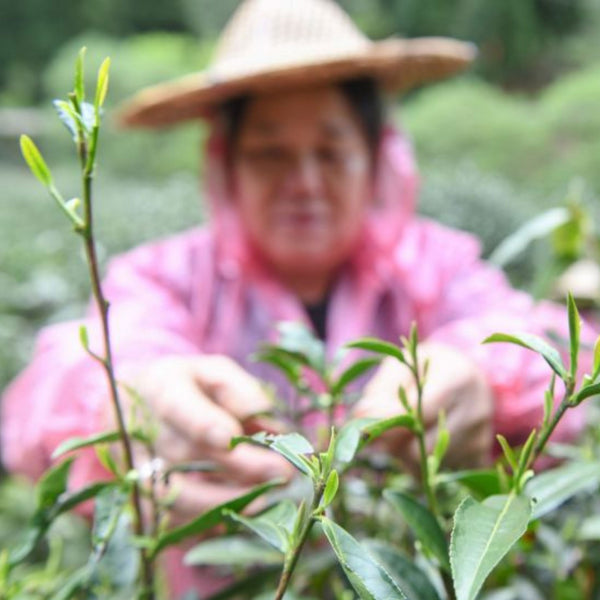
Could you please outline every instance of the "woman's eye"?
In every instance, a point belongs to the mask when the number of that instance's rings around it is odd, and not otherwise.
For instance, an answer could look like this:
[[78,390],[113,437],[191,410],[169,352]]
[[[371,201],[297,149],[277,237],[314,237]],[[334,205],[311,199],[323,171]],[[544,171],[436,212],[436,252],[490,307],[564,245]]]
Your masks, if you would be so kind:
[[341,165],[345,161],[345,157],[344,153],[337,149],[325,148],[318,151],[317,155],[319,162],[326,165],[335,166]]

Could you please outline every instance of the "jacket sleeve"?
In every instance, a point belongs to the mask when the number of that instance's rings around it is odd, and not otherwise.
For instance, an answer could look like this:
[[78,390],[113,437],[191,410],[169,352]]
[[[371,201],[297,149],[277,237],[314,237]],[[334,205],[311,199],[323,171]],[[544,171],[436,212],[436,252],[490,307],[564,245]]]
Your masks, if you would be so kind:
[[[512,333],[525,332],[544,337],[552,344],[568,339],[568,321],[564,307],[547,302],[535,303],[530,296],[511,287],[501,271],[481,260],[479,256],[479,243],[471,235],[451,230],[430,222],[422,222],[408,234],[406,242],[398,254],[399,263],[404,266],[405,276],[415,303],[416,319],[426,337],[455,347],[470,356],[484,372],[495,399],[495,431],[504,435],[514,444],[522,443],[533,428],[539,427],[542,419],[545,393],[553,373],[545,360],[531,350],[505,343],[482,344],[484,339],[495,332]],[[581,407],[567,412],[552,438],[556,441],[572,439],[583,427],[585,410]],[[589,351],[582,351],[579,365],[580,375],[591,370],[591,356]],[[584,327],[583,339],[592,344],[595,335],[589,328]],[[564,387],[557,381],[556,402],[561,398]],[[564,341],[560,349],[566,362],[567,345]],[[410,258],[419,257],[418,264]]]
[[[38,337],[33,359],[29,365],[6,390],[2,403],[2,431],[3,459],[8,469],[37,479],[50,464],[52,452],[61,441],[74,436],[85,436],[101,430],[109,396],[107,379],[102,367],[84,351],[79,338],[79,327],[86,325],[92,349],[103,354],[97,311],[92,304],[86,321],[64,323],[46,328]],[[117,375],[141,362],[167,354],[189,354],[198,352],[197,321],[192,306],[190,288],[197,252],[190,234],[165,242],[143,246],[114,260],[109,267],[103,287],[110,304],[109,321]],[[100,477],[103,472],[91,449],[80,453],[72,469],[71,484],[76,486]]]

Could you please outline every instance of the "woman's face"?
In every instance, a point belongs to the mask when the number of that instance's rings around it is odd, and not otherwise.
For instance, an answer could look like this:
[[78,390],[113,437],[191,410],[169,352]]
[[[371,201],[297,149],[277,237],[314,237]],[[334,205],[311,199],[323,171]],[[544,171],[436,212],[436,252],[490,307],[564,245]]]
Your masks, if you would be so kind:
[[284,274],[331,274],[352,252],[358,242],[366,208],[371,196],[371,159],[367,142],[358,120],[344,96],[334,85],[306,90],[296,90],[255,97],[248,105],[233,153],[233,190],[242,221],[253,244],[277,272]]

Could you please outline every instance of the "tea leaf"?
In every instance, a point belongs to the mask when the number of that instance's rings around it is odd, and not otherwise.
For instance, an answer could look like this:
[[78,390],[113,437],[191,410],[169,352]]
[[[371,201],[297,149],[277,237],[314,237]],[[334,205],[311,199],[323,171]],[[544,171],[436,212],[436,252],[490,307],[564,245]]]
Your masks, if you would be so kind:
[[559,352],[539,337],[531,334],[523,333],[512,335],[501,333],[495,333],[484,340],[483,343],[500,342],[506,342],[516,344],[534,351],[541,355],[555,372],[564,380],[568,378],[569,374],[563,364]]
[[525,533],[531,514],[530,499],[513,493],[509,495],[491,496],[480,503],[468,497],[461,503],[455,514],[450,546],[450,559],[457,600],[474,600],[488,575],[516,542]]
[[479,497],[485,497],[500,494],[501,490],[498,473],[495,469],[488,469],[482,470],[479,469],[475,470],[470,470],[456,471],[440,474],[438,477],[438,483],[457,482],[464,486]]
[[339,478],[338,474],[336,470],[332,470],[329,475],[326,484],[323,496],[322,503],[322,507],[325,508],[331,504],[337,493],[339,485]]
[[85,96],[84,83],[84,59],[87,48],[86,47],[82,47],[79,52],[77,57],[75,69],[74,88],[75,95],[78,102],[80,105],[84,100]]
[[337,395],[342,393],[349,384],[377,365],[381,362],[381,358],[367,358],[356,362],[343,372],[331,388],[331,395]]
[[110,58],[106,57],[99,68],[94,106],[97,114],[99,110],[103,105],[107,94],[108,88],[109,78]]
[[22,154],[31,171],[34,175],[44,186],[49,187],[53,183],[50,171],[47,165],[37,147],[31,138],[23,133],[20,138],[20,146]]
[[361,418],[351,420],[344,424],[338,433],[335,451],[335,460],[344,463],[350,463],[358,451],[361,439],[361,433],[363,428],[367,425],[376,422],[376,418]]
[[573,379],[576,377],[578,365],[578,358],[580,342],[581,320],[573,296],[569,291],[567,298],[570,348],[570,374]]
[[513,450],[504,436],[500,434],[497,434],[496,437],[501,446],[504,455],[513,472],[516,473],[518,469],[518,462]]
[[321,520],[322,528],[344,571],[349,581],[361,600],[381,600],[385,599],[406,600],[406,596],[384,567],[379,564],[366,550],[359,542],[340,526],[323,516]]
[[37,486],[37,503],[38,509],[45,508],[49,508],[55,504],[57,500],[67,489],[69,472],[74,460],[73,458],[70,458],[45,472]]
[[388,572],[403,591],[408,600],[440,600],[438,593],[427,576],[413,561],[396,549],[378,540],[366,540],[363,544],[374,557]]
[[[52,454],[52,459],[57,458],[68,452],[99,444],[116,442],[120,440],[120,435],[118,431],[100,432],[87,437],[74,437],[66,440],[57,447]],[[148,442],[148,438],[141,431],[136,429],[128,432],[129,436],[141,442]]]
[[284,559],[284,555],[270,546],[259,540],[251,539],[240,536],[229,536],[207,540],[197,545],[187,552],[184,558],[185,565],[208,566],[244,566],[281,564]]
[[52,456],[53,459],[57,458],[68,452],[82,448],[92,446],[101,443],[111,443],[119,440],[119,431],[111,431],[109,432],[102,432],[85,438],[79,437],[71,438],[63,442],[53,451]]
[[600,375],[600,337],[598,337],[595,343],[594,349],[593,368],[593,374],[592,376],[594,380]]
[[412,415],[403,414],[384,419],[368,418],[361,418],[352,420],[346,423],[341,429],[338,435],[335,458],[338,462],[347,463],[351,462],[358,451],[371,442],[388,431],[395,428],[404,427],[414,432],[415,420]]
[[243,525],[255,533],[272,546],[284,554],[288,552],[290,544],[290,537],[296,517],[297,508],[291,500],[284,500],[254,517],[247,517],[227,510],[225,514],[231,519]]
[[518,472],[523,473],[528,465],[530,457],[534,447],[534,444],[537,438],[537,430],[533,429],[531,432],[521,450],[519,457]]
[[589,385],[581,389],[576,395],[572,403],[576,405],[588,398],[593,396],[600,395],[600,382],[595,384]]
[[448,548],[445,536],[437,520],[431,512],[408,495],[387,489],[383,493],[383,497],[395,508],[399,511],[410,528],[426,550],[436,557],[442,567],[446,570],[450,570],[450,564],[448,558]]
[[314,454],[314,449],[308,440],[301,435],[295,432],[289,434],[277,435],[268,434],[261,432],[252,436],[242,436],[236,437],[231,440],[231,448],[235,447],[240,443],[246,442],[261,446],[270,448],[285,458],[299,470],[309,476],[317,475],[304,455],[310,454]]
[[56,508],[56,515],[61,514],[74,508],[80,504],[97,496],[106,489],[119,486],[117,481],[99,481],[84,487],[72,493],[64,495],[60,500]]
[[596,490],[600,484],[600,462],[573,462],[542,473],[531,478],[525,487],[525,493],[534,501],[531,519],[537,519],[552,511],[572,497],[582,492]]
[[174,545],[187,538],[196,535],[213,527],[222,521],[224,516],[224,511],[232,511],[239,512],[247,506],[255,499],[277,486],[281,485],[284,482],[280,480],[274,480],[255,487],[247,493],[215,507],[204,513],[197,518],[188,523],[167,532],[160,536],[152,553],[152,556],[156,556],[159,552],[170,546]]
[[363,338],[345,345],[349,348],[353,348],[365,350],[388,356],[392,356],[401,362],[405,364],[406,362],[403,352],[399,347],[391,343],[374,338]]

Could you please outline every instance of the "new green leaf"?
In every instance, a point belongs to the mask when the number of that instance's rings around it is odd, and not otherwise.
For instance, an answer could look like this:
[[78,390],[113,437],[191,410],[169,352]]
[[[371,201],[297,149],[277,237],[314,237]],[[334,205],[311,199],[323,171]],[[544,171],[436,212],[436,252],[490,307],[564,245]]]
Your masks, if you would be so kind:
[[40,182],[47,187],[52,186],[52,177],[49,169],[37,147],[31,138],[23,133],[20,138],[20,145],[22,154],[31,171]]
[[404,519],[424,548],[436,557],[443,569],[450,570],[450,565],[448,558],[448,545],[444,534],[436,518],[431,512],[408,495],[398,492],[390,490],[384,490],[383,495],[388,502],[401,513]]
[[506,342],[516,344],[536,352],[541,355],[555,372],[564,380],[570,377],[557,350],[551,346],[541,338],[532,334],[522,333],[514,335],[499,333],[495,333],[484,340],[483,343],[500,342]]
[[346,345],[347,347],[365,350],[373,352],[387,356],[391,356],[403,363],[406,363],[404,355],[401,349],[397,345],[374,338],[362,338]]
[[101,108],[104,103],[107,94],[109,78],[110,58],[105,58],[100,67],[98,74],[96,93],[94,105],[96,112]]

